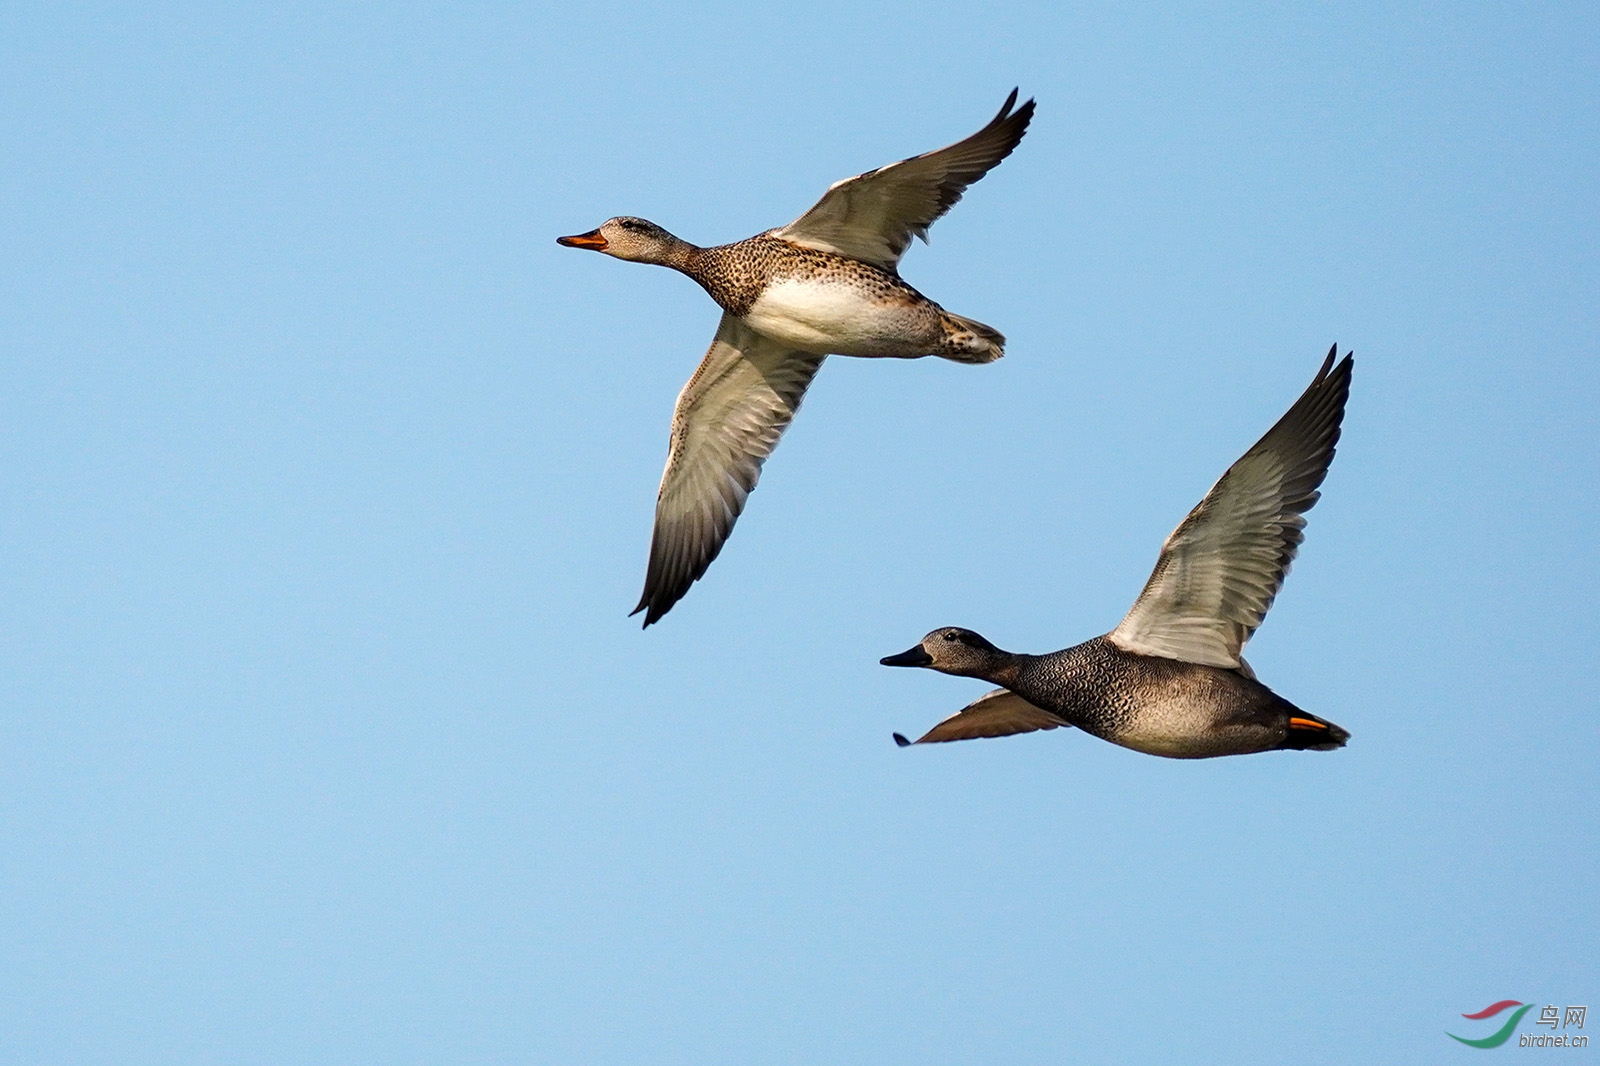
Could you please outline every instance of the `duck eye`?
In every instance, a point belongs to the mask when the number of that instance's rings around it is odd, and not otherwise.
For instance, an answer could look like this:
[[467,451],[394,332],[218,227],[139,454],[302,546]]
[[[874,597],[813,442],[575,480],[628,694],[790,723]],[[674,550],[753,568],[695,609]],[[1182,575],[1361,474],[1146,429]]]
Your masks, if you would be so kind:
[[636,222],[629,220],[621,223],[623,228],[629,230],[636,230],[639,228]]
[[945,640],[952,642],[961,642],[961,637],[958,631],[950,631],[945,634]]

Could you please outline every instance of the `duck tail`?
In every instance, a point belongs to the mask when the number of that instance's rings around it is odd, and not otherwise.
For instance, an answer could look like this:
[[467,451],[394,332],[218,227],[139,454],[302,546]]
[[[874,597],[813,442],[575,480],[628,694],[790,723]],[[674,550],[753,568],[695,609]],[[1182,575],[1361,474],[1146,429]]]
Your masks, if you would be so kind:
[[1005,338],[1000,332],[982,323],[940,309],[945,333],[942,343],[935,353],[944,358],[963,363],[980,364],[992,362],[1002,357],[1004,353]]
[[1328,751],[1344,747],[1350,736],[1348,731],[1335,724],[1291,706],[1289,713],[1288,726],[1284,740],[1278,745],[1278,749]]

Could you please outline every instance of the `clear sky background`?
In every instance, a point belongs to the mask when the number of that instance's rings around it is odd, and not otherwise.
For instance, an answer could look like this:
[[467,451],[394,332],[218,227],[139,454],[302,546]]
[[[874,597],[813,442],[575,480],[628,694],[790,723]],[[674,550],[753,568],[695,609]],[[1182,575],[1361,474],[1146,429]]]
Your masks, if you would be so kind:
[[[1596,685],[1600,325],[1600,8],[1572,5],[1211,5],[1178,10],[889,2],[866,5],[20,6],[0,21],[0,1057],[19,1063],[906,1063],[1474,1061],[1443,1033],[1495,999],[1600,1006],[1600,803]],[[718,311],[689,279],[553,244],[619,213],[641,214],[700,244],[735,240],[800,215],[833,180],[965,137],[1018,85],[1039,104],[1029,136],[902,264],[911,284],[1010,337],[998,365],[830,359],[709,577],[648,632],[627,616],[639,592],[672,401],[710,341]],[[890,731],[919,732],[988,686],[876,664],[937,625],[966,624],[1011,650],[1049,651],[1109,630],[1133,601],[1167,532],[1301,391],[1334,340],[1357,353],[1346,431],[1299,561],[1249,656],[1267,684],[1354,733],[1347,750],[1178,763],[1067,732],[899,751]]]

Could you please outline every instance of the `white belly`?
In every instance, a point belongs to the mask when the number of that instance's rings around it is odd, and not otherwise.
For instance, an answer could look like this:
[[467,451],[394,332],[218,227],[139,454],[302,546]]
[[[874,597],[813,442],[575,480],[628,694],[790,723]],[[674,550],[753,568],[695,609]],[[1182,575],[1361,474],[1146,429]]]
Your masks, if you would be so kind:
[[743,319],[750,327],[774,339],[806,351],[850,355],[900,355],[914,349],[918,355],[933,350],[937,334],[928,337],[927,310],[906,304],[876,299],[866,290],[851,285],[831,284],[808,280],[784,280],[767,287]]

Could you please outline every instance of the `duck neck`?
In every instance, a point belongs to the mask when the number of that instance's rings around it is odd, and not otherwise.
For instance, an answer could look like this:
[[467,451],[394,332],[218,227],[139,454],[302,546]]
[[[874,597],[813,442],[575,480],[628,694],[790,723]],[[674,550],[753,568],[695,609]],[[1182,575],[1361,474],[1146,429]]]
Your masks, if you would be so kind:
[[1029,656],[1000,651],[982,677],[986,680],[1010,689],[1014,689],[1023,671],[1025,663]]
[[943,667],[943,672],[980,679],[1009,688],[1013,687],[1022,674],[1024,662],[1031,657],[1008,652],[991,647],[983,656],[955,668]]
[[661,256],[656,262],[661,265],[683,272],[698,281],[696,272],[700,267],[700,260],[706,250],[674,236],[662,251]]

